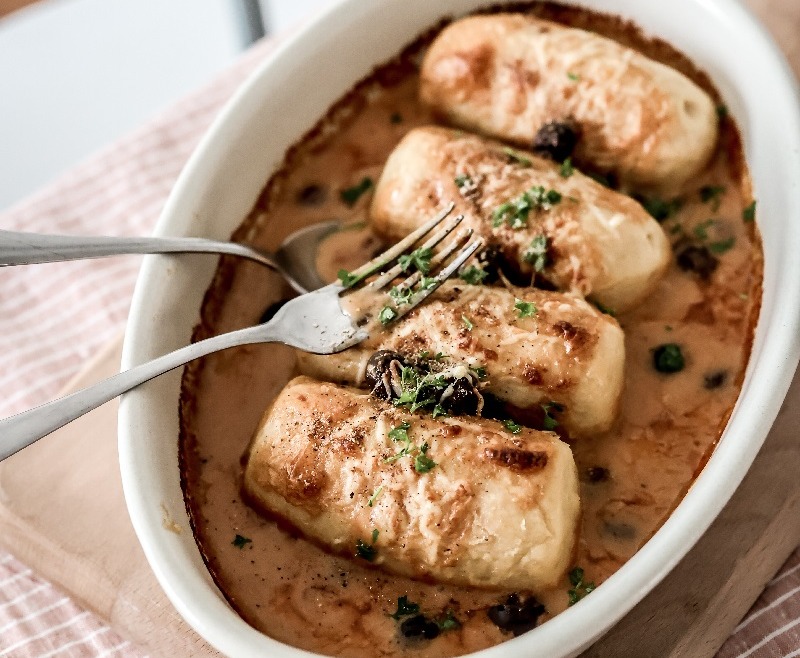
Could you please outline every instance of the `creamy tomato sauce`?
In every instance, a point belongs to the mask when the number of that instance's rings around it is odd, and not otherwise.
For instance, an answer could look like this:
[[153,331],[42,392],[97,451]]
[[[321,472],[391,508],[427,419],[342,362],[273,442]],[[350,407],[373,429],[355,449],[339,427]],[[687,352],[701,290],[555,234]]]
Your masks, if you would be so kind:
[[[672,266],[654,295],[645,304],[618,318],[626,336],[626,386],[619,419],[612,432],[571,443],[581,478],[582,522],[574,564],[584,569],[584,581],[599,585],[627,561],[665,521],[708,459],[736,401],[750,349],[752,329],[760,303],[761,251],[755,224],[743,218],[752,199],[737,130],[731,119],[724,119],[716,155],[704,174],[685,188],[662,224],[674,247]],[[247,622],[275,639],[315,652],[346,656],[393,656],[412,650],[419,656],[453,656],[494,645],[512,637],[489,621],[486,608],[504,601],[509,592],[475,590],[409,580],[370,568],[364,561],[333,556],[255,512],[241,497],[242,457],[265,409],[294,373],[293,350],[279,345],[245,346],[209,356],[187,367],[183,379],[180,450],[184,490],[196,538],[213,578],[232,605]],[[254,210],[234,235],[234,239],[273,249],[296,228],[332,218],[342,219],[350,228],[336,235],[318,259],[319,270],[331,279],[340,268],[353,269],[382,247],[365,227],[370,190],[343,200],[341,192],[376,181],[388,155],[408,129],[434,121],[417,100],[416,60],[424,39],[352,92],[288,155],[282,169],[270,179]],[[205,300],[195,339],[251,325],[291,291],[276,275],[252,263],[224,258]],[[686,73],[716,97],[707,79],[664,43],[645,40],[636,29],[614,18],[551,6],[534,9],[543,16],[608,35]],[[431,640],[405,640],[391,616],[403,595],[431,616],[450,612],[462,625]],[[663,344],[679,345],[686,364],[681,371],[667,375],[653,368],[654,349]],[[567,608],[571,586],[566,577],[559,588],[534,594],[547,608],[539,623]],[[716,259],[714,271],[686,247],[700,244],[708,246]]]

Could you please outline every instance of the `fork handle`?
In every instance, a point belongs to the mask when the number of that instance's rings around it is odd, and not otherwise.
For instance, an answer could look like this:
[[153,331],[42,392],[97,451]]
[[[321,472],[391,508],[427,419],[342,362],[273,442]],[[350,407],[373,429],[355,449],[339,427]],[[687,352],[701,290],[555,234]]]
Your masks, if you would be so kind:
[[97,258],[115,255],[161,253],[223,253],[245,257],[277,270],[277,264],[271,256],[241,244],[190,237],[120,237],[55,235],[10,231],[0,231],[0,267]]
[[179,349],[156,359],[122,372],[96,384],[25,412],[0,420],[0,461],[101,405],[145,382],[195,359],[225,348],[255,343],[279,341],[282,334],[277,325],[271,322],[265,324],[212,337]]

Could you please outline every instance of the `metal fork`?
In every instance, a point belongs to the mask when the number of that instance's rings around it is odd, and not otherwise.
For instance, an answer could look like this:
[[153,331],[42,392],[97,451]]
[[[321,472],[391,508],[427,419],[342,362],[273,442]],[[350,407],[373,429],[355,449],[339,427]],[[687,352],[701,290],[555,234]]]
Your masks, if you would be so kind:
[[[442,223],[452,210],[453,204],[404,239],[348,276],[346,286],[337,282],[295,298],[286,303],[270,321],[260,325],[223,334],[200,341],[118,374],[100,383],[51,402],[0,421],[0,461],[104,403],[151,379],[200,357],[231,347],[259,343],[280,342],[312,353],[330,354],[342,351],[364,340],[369,334],[365,327],[379,314],[374,307],[367,308],[357,317],[347,314],[342,305],[342,298],[370,289],[377,294],[370,299],[380,299],[380,294],[404,271],[400,265],[389,266]],[[386,305],[393,309],[393,319],[399,318],[421,303],[460,268],[482,244],[481,240],[472,238],[472,231],[463,231],[438,253],[432,254],[430,278],[426,277],[401,306],[394,305],[387,293]],[[464,218],[458,216],[445,223],[418,248],[432,249],[446,238]],[[421,274],[415,271],[397,286],[410,289],[421,279]],[[376,273],[378,277],[369,283],[363,283]],[[432,269],[440,267],[438,274]]]

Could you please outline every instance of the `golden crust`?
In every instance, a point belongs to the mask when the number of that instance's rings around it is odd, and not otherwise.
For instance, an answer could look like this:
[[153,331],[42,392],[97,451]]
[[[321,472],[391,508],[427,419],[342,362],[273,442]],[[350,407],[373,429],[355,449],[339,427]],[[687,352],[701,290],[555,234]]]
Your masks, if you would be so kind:
[[[475,286],[446,282],[428,301],[385,330],[379,330],[363,343],[338,354],[326,356],[297,352],[298,365],[302,374],[357,386],[363,386],[367,360],[376,350],[394,350],[413,360],[422,350],[434,355],[441,353],[448,356],[445,365],[465,363],[473,367],[484,366],[487,374],[483,390],[520,409],[533,409],[552,401],[565,408],[558,419],[573,437],[581,437],[609,430],[615,420],[623,388],[625,356],[623,333],[616,321],[574,296],[535,289],[519,291],[518,297],[535,305],[536,314],[520,319],[513,292],[497,287]],[[467,329],[462,317],[469,318],[473,329]]]
[[713,100],[699,86],[677,71],[597,34],[520,14],[499,14],[464,18],[445,28],[429,49],[421,67],[420,98],[454,124],[529,147],[538,129],[546,122],[572,117],[583,130],[575,154],[576,159],[603,171],[614,172],[622,183],[642,190],[672,191],[698,173],[708,162],[717,140],[718,124]]
[[[430,126],[411,130],[390,155],[376,188],[371,207],[372,227],[390,241],[405,236],[451,201],[456,203],[456,212],[466,215],[464,223],[502,250],[506,258],[526,274],[532,274],[532,266],[525,257],[533,239],[543,234],[548,240],[548,263],[540,274],[559,288],[590,296],[615,311],[623,311],[638,304],[652,292],[668,266],[670,257],[669,243],[661,228],[636,201],[603,186],[577,171],[567,178],[561,176],[558,165],[523,151],[515,159],[497,142],[439,127]],[[518,197],[534,186],[557,190],[562,196],[561,201],[548,210],[535,209],[528,215],[526,227],[514,229],[506,223],[493,227],[493,213],[499,206]],[[459,186],[455,178],[467,176],[469,184]]]
[[[289,522],[309,538],[334,551],[353,556],[359,541],[375,549],[374,564],[395,573],[469,586],[535,590],[553,586],[562,578],[572,557],[579,515],[577,471],[569,448],[553,434],[523,428],[517,436],[506,431],[499,422],[475,418],[441,419],[412,415],[357,390],[300,377],[290,381],[265,415],[253,441],[245,470],[244,487],[254,505]],[[408,436],[416,447],[425,442],[436,466],[424,474],[415,471],[413,456],[386,463],[403,446],[388,436],[391,429],[409,420]]]

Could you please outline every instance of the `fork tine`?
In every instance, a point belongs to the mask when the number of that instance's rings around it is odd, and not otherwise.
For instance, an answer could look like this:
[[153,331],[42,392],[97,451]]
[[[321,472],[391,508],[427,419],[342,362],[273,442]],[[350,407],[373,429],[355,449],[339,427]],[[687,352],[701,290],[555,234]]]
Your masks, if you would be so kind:
[[350,288],[380,270],[401,255],[439,224],[453,211],[455,205],[452,201],[446,208],[433,218],[418,228],[392,247],[352,272],[345,288]]
[[[480,237],[467,243],[460,253],[447,267],[434,277],[434,281],[431,286],[417,292],[411,297],[408,304],[403,305],[397,309],[396,319],[400,318],[417,306],[440,287],[442,283],[451,277],[477,250],[483,246],[483,241]],[[461,241],[459,239],[456,244]]]
[[[419,247],[419,249],[432,249],[449,235],[464,219],[464,215],[459,215],[447,223],[442,229],[435,234]],[[398,263],[387,272],[383,274],[377,279],[368,285],[377,290],[383,288],[405,271]],[[431,260],[431,267],[435,263]]]

